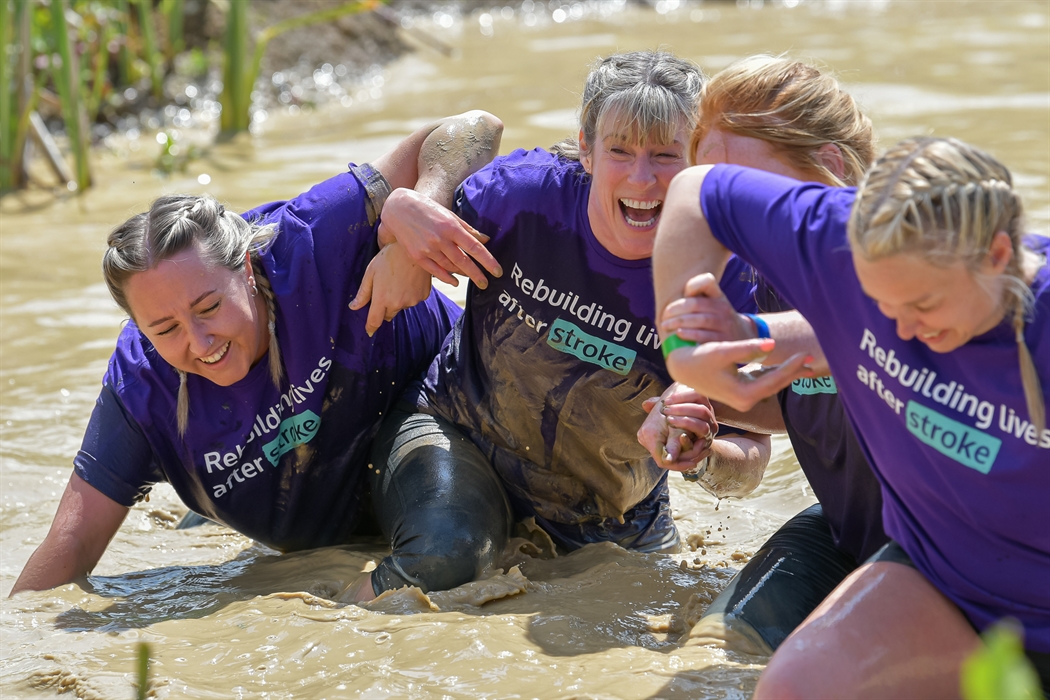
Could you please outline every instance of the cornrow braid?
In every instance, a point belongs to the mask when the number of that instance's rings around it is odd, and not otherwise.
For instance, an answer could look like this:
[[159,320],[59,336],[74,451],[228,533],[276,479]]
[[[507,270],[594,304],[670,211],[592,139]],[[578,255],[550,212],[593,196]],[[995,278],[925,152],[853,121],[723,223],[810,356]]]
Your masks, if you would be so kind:
[[269,366],[271,377],[275,385],[280,390],[283,373],[283,365],[276,332],[276,310],[275,295],[264,270],[256,254],[251,254],[251,265],[258,289],[266,303],[269,335]]
[[906,140],[889,150],[868,173],[858,189],[848,226],[851,249],[871,261],[901,253],[917,253],[933,265],[962,261],[973,271],[985,260],[995,235],[1001,231],[1009,234],[1014,255],[1002,275],[1004,313],[1012,314],[1023,388],[1030,421],[1040,435],[1046,426],[1045,404],[1038,373],[1024,337],[1025,321],[1035,302],[1022,271],[1023,208],[1019,196],[1013,191],[1011,174],[1001,163],[982,151],[955,139],[922,138]]
[[189,402],[187,385],[188,377],[187,373],[181,370],[176,370],[180,382],[177,397],[176,411],[177,427],[180,437],[185,435],[188,423],[189,409]]

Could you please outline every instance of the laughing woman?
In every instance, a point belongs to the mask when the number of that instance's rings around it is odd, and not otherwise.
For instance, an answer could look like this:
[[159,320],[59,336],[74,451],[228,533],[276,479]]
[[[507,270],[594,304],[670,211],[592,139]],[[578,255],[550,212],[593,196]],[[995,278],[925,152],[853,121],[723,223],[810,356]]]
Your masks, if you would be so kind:
[[[924,138],[902,142],[879,160],[856,191],[808,184],[736,166],[690,168],[672,183],[655,252],[656,296],[661,307],[708,284],[701,273],[720,273],[731,249],[749,262],[809,320],[824,351],[853,428],[882,485],[884,526],[892,541],[844,581],[776,651],[756,689],[756,697],[939,697],[957,695],[961,660],[978,645],[976,632],[1009,615],[1023,624],[1026,650],[1046,686],[1050,673],[1050,525],[1048,521],[1050,432],[1045,429],[1046,395],[1050,388],[1050,271],[1046,263],[1047,239],[1022,236],[1021,205],[1006,168],[982,151],[955,140]],[[750,407],[745,380],[715,388],[704,379],[726,371],[732,361],[773,351],[774,342],[768,339],[676,349],[667,359],[672,376],[742,410]],[[799,373],[797,363],[789,363],[784,379]]]
[[[430,369],[423,387],[402,405],[401,425],[388,423],[377,441],[374,458],[388,474],[411,470],[425,459],[444,459],[456,468],[490,464],[506,489],[515,519],[533,518],[561,549],[570,550],[602,540],[640,551],[674,551],[680,542],[670,511],[666,468],[635,440],[649,397],[660,395],[671,383],[663,364],[656,333],[650,267],[652,246],[668,183],[686,164],[686,149],[703,77],[695,65],[667,53],[641,52],[613,55],[597,63],[584,87],[580,136],[552,150],[520,150],[496,160],[463,183],[454,209],[468,225],[491,237],[486,245],[504,271],[484,289],[470,285],[465,313]],[[714,418],[705,407],[707,422],[692,441],[690,470],[710,455],[709,468],[761,474],[769,455],[768,437],[739,434],[714,437]],[[460,252],[437,241],[428,244],[425,234],[404,225],[394,236],[411,249],[430,251],[420,259],[439,276]],[[738,276],[727,281],[727,294],[745,309],[750,305],[750,285]],[[388,212],[429,206],[405,192],[391,198]]]
[[[30,558],[12,591],[48,588],[83,577],[93,569],[130,509],[158,482],[169,482],[189,508],[274,548],[289,551],[344,543],[356,532],[369,529],[368,454],[377,429],[402,389],[427,368],[460,311],[430,287],[430,279],[394,244],[377,253],[377,217],[391,188],[417,185],[417,175],[451,194],[458,181],[496,155],[502,124],[486,113],[469,113],[423,127],[371,165],[355,166],[288,201],[265,204],[240,216],[208,196],[164,196],[110,233],[102,269],[113,298],[131,319],[121,332],[72,474],[47,537]],[[421,493],[419,484],[403,485],[419,502],[390,542],[393,552],[375,569],[389,588],[422,578],[437,588],[463,583],[492,561],[491,541],[419,540],[419,533],[452,533],[466,520],[482,516],[501,492],[498,482],[479,479],[442,493]],[[404,284],[400,298],[374,298],[371,311],[394,320],[373,336],[366,333],[366,312],[347,308],[370,262],[419,284]],[[444,167],[439,155],[459,142],[470,143],[472,156]],[[388,506],[376,501],[374,508],[381,518]],[[447,570],[466,573],[450,579]]]

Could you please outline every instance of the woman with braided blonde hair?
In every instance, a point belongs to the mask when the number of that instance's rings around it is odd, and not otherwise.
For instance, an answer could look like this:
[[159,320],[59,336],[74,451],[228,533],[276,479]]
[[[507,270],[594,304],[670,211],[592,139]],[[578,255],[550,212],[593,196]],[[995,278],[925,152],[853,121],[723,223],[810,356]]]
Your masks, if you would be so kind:
[[[882,486],[884,528],[892,541],[849,576],[777,649],[756,689],[755,697],[950,697],[958,694],[960,663],[979,645],[976,633],[1007,616],[1022,624],[1026,654],[1036,667],[1046,693],[1050,679],[1050,526],[1048,522],[1050,433],[1045,424],[1046,398],[1050,385],[1050,270],[1046,261],[1050,239],[1022,234],[1022,208],[1007,169],[986,153],[954,139],[919,138],[896,145],[876,163],[856,191],[801,183],[750,169],[723,165],[688,169],[672,183],[653,258],[658,302],[662,306],[707,285],[708,272],[718,275],[731,249],[750,263],[807,318],[825,354],[851,424]],[[706,387],[704,378],[729,363],[772,353],[777,341],[764,339],[676,348],[667,359],[673,377],[743,411],[755,402],[747,378]],[[782,382],[812,374],[797,357],[774,371]]]
[[[341,544],[356,534],[376,534],[376,519],[397,509],[399,526],[389,539],[393,552],[378,565],[370,595],[414,582],[439,590],[466,582],[491,563],[499,548],[493,540],[459,538],[461,531],[488,533],[505,540],[508,507],[495,473],[462,471],[451,477],[436,464],[395,485],[392,493],[412,499],[410,512],[373,491],[369,452],[375,434],[400,392],[426,370],[461,311],[431,287],[429,274],[415,265],[396,242],[380,247],[379,213],[391,188],[415,187],[449,201],[458,182],[496,155],[503,125],[489,114],[477,112],[444,119],[420,129],[371,164],[356,165],[291,200],[266,204],[239,216],[209,196],[167,195],[111,232],[102,271],[113,298],[131,319],[120,334],[71,477],[49,534],[28,561],[12,592],[52,587],[87,575],[98,561],[129,510],[157,482],[168,481],[190,509],[283,552]],[[457,270],[484,284],[488,280],[467,254],[489,269],[499,269],[483,245],[462,240]],[[375,286],[369,308],[349,308],[367,268],[399,284]]]
[[[854,434],[838,395],[834,377],[795,381],[741,416],[724,404],[714,407],[721,423],[771,433],[786,433],[809,485],[818,501],[787,521],[758,550],[707,609],[692,635],[721,643],[731,639],[742,650],[770,654],[849,574],[888,541],[883,529],[881,488]],[[690,140],[693,163],[744,165],[806,181],[838,186],[858,185],[874,159],[875,137],[871,122],[834,76],[791,58],[759,55],[741,60],[713,76],[704,86],[697,123]],[[692,342],[729,342],[757,338],[760,328],[778,343],[767,362],[773,365],[799,352],[813,353],[812,368],[824,367],[823,355],[810,327],[765,277],[754,275],[758,317],[737,313],[713,283],[704,294],[681,299],[664,314],[663,331]],[[652,412],[640,436],[664,419],[685,428],[693,409],[675,401],[685,390],[665,399],[663,412]]]

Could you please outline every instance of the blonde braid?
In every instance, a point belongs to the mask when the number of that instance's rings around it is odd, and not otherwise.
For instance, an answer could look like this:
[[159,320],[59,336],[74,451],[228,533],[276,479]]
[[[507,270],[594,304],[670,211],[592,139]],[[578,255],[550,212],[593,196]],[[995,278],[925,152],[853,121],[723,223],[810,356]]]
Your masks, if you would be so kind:
[[904,141],[888,151],[868,173],[858,190],[849,222],[849,238],[852,251],[870,261],[902,253],[916,253],[935,266],[962,260],[973,272],[985,260],[995,235],[1001,231],[1009,234],[1013,250],[1012,260],[1002,274],[1004,314],[1012,313],[1021,375],[1030,422],[1041,434],[1046,426],[1045,405],[1038,373],[1024,338],[1024,321],[1035,300],[1022,272],[1022,204],[1013,188],[1009,170],[989,155],[956,139],[921,138]]
[[276,306],[274,293],[264,270],[256,255],[251,255],[251,264],[257,287],[266,303],[267,310],[269,337],[269,366],[271,377],[275,385],[280,389],[283,376],[283,366],[276,331]]
[[187,373],[181,370],[176,370],[180,380],[177,398],[176,412],[178,433],[180,437],[184,437],[188,423],[189,406],[189,402],[187,385],[188,377]]

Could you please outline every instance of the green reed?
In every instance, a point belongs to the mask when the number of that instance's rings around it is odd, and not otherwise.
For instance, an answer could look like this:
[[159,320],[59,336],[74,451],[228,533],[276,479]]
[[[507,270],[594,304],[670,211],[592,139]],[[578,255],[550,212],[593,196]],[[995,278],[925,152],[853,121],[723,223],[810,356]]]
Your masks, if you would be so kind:
[[231,0],[224,46],[226,57],[222,101],[221,127],[224,132],[230,133],[248,130],[250,122],[251,93],[261,71],[261,65],[268,43],[278,36],[293,29],[335,19],[341,16],[374,9],[380,4],[379,0],[355,0],[336,7],[309,13],[281,21],[261,31],[254,41],[254,48],[251,63],[246,65],[248,38],[248,27],[247,16],[248,0]]
[[77,58],[71,47],[66,17],[67,5],[66,0],[51,0],[51,33],[61,59],[61,65],[55,73],[54,78],[62,106],[62,111],[71,150],[73,154],[76,190],[81,191],[91,185],[88,157],[89,145],[89,136],[86,132]]
[[185,47],[183,32],[183,19],[185,8],[185,0],[162,0],[160,8],[167,26],[166,56],[169,63],[173,62],[175,56],[183,51]]
[[150,647],[148,643],[140,642],[137,647],[136,682],[136,700],[145,700],[149,697],[150,685],[149,675]]
[[150,68],[150,76],[153,94],[160,100],[163,96],[163,80],[164,76],[162,56],[157,44],[154,23],[153,7],[152,0],[134,0],[138,9],[139,22],[143,45],[144,56]]

